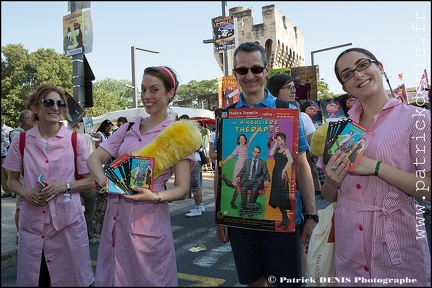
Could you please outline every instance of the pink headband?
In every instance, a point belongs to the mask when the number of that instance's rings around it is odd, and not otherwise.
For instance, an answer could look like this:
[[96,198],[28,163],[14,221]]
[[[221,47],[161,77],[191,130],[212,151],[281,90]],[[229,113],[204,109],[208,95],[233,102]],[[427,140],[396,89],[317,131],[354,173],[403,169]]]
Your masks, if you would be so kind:
[[172,81],[174,91],[176,87],[175,83],[175,80],[172,74],[169,69],[166,69],[168,68],[161,66],[157,66],[161,69],[167,73],[171,79]]

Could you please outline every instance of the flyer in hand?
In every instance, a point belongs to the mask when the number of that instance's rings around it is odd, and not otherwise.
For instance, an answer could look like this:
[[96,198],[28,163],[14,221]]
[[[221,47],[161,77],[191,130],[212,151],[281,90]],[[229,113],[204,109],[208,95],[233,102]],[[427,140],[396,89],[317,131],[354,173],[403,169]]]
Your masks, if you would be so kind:
[[296,186],[296,173],[298,142],[298,126],[299,110],[282,108],[274,109],[262,108],[264,109],[216,109],[218,139],[217,143],[217,157],[219,168],[216,207],[216,223],[227,226],[277,232],[293,232],[295,228]]
[[135,156],[131,156],[128,154],[123,154],[108,165],[104,165],[104,172],[107,177],[107,181],[106,188],[109,193],[132,195],[134,193],[129,187],[133,185],[150,189],[150,191],[153,187],[153,182],[154,178],[153,176],[154,158],[150,157]]
[[328,163],[329,159],[333,156],[336,151],[340,150],[346,153],[349,160],[349,166],[350,164],[349,172],[353,172],[356,165],[375,135],[374,132],[362,126],[358,123],[349,119],[344,119],[346,120],[330,122],[328,127],[323,159],[324,164]]

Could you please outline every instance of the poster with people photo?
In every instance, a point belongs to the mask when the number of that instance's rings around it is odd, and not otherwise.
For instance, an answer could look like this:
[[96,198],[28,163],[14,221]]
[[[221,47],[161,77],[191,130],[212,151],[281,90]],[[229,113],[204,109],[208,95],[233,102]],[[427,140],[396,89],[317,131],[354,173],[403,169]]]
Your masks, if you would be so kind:
[[219,167],[216,208],[216,223],[222,225],[268,231],[281,232],[292,232],[295,228],[296,184],[296,173],[298,142],[298,123],[299,113],[297,109],[287,109],[283,108],[273,109],[265,108],[261,109],[219,109],[215,111],[218,137],[217,158]]
[[234,75],[229,75],[231,76],[223,76],[218,78],[218,90],[219,108],[222,108],[230,105],[237,102],[239,97],[239,88],[237,80]]

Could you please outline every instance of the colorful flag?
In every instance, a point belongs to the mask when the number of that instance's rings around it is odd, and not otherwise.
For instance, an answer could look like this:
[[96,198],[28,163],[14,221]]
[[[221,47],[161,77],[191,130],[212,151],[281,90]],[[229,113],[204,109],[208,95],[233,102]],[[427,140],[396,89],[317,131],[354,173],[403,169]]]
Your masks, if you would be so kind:
[[425,89],[430,86],[428,77],[426,69],[425,69],[423,74],[418,85],[416,89],[416,95],[414,99],[413,100],[417,103],[424,103],[429,102],[428,92]]
[[404,104],[408,104],[408,95],[405,84],[403,83],[394,90],[395,97],[402,101]]

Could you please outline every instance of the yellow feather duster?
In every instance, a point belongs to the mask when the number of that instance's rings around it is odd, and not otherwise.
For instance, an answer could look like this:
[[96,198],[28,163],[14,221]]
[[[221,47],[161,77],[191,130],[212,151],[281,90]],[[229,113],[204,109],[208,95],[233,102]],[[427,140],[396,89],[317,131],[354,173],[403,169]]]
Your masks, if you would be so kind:
[[155,161],[154,172],[154,177],[155,179],[164,171],[200,148],[201,144],[201,134],[198,127],[198,123],[196,121],[188,120],[181,120],[173,123],[166,128],[151,142],[143,147],[139,150],[132,153],[133,156],[154,157]]
[[324,155],[325,143],[329,124],[327,122],[322,125],[313,133],[311,141],[311,153],[316,156],[322,156]]

